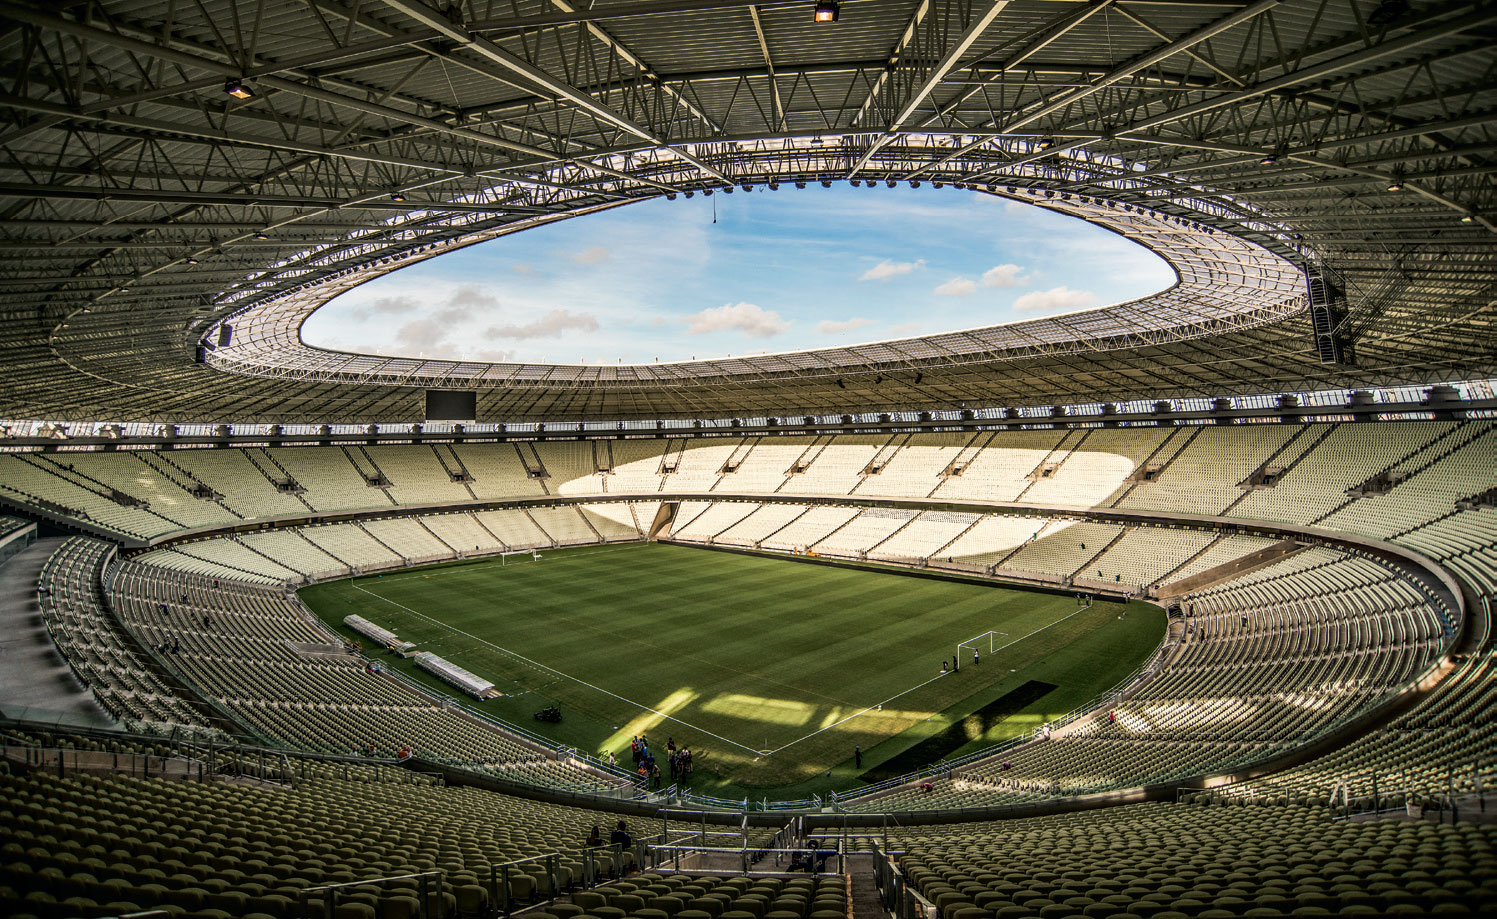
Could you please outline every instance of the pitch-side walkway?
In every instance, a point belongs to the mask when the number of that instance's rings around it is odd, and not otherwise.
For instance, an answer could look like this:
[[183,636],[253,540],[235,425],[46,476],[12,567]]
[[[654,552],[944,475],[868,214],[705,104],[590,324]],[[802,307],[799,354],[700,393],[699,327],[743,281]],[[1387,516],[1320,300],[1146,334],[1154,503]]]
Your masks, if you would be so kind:
[[46,560],[64,540],[52,538],[39,540],[0,566],[0,711],[8,716],[43,721],[57,719],[71,725],[114,726],[115,722],[97,703],[72,672],[52,641],[42,619],[36,591],[39,574]]

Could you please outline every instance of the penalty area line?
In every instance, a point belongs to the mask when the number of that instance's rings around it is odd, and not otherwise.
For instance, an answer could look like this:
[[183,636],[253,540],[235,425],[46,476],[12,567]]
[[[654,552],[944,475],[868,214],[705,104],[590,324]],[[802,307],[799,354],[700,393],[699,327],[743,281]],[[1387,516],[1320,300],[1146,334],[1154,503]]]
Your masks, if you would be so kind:
[[[940,673],[889,698],[845,717],[835,722],[770,751],[769,756],[872,711],[928,685],[944,677],[953,675],[956,671]],[[1091,609],[1091,604],[1085,607],[1012,640],[991,652],[995,655],[1009,647]]]
[[533,667],[578,684],[623,702],[750,753],[760,755],[762,751],[739,743],[651,707],[619,695],[601,687],[565,673],[495,644],[473,634],[449,625],[353,583],[353,587],[361,592],[390,604],[432,624],[466,637],[487,647],[525,662]]
[[772,750],[766,755],[773,755],[796,744],[827,731],[853,719],[902,697],[950,674],[943,672],[882,701],[847,716],[835,722]]

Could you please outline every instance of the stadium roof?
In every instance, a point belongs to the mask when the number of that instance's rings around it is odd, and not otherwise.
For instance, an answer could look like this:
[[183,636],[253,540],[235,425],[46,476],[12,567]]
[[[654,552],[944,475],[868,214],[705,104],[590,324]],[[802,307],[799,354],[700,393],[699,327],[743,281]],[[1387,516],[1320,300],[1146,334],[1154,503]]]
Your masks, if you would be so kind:
[[[446,384],[480,389],[480,416],[495,420],[745,416],[1155,398],[1434,382],[1497,372],[1497,188],[1497,4],[1346,0],[843,0],[838,23],[813,23],[811,0],[618,0],[585,6],[565,0],[427,5],[415,0],[260,0],[0,2],[5,82],[0,122],[0,416],[62,419],[279,421],[419,420],[418,388]],[[304,347],[295,333],[308,310],[351,285],[406,263],[537,224],[645,199],[785,182],[956,183],[1074,213],[1136,238],[1169,259],[1182,279],[1170,292],[1104,310],[958,334],[762,358],[619,367],[458,364],[345,355]],[[1339,362],[1321,362],[1299,273],[1325,276],[1346,298],[1326,333],[1347,348]],[[197,361],[225,318],[237,338]]]

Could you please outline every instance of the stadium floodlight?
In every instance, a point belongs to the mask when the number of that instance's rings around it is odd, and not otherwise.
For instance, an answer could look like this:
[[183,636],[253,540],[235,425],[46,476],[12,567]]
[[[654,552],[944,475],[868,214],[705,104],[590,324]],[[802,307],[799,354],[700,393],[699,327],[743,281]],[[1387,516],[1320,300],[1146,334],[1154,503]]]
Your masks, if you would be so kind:
[[390,196],[392,201],[398,203],[403,203],[407,200],[405,195],[399,191],[395,191]]
[[1469,213],[1462,214],[1459,219],[1462,224],[1471,224],[1476,222],[1476,215],[1473,213],[1467,212]]
[[199,264],[199,260],[196,257],[190,256],[185,259],[187,265],[195,265]]
[[1259,161],[1259,164],[1265,166],[1270,166],[1275,164],[1277,160],[1277,154],[1274,152],[1269,152],[1262,156]]
[[834,23],[839,20],[840,12],[840,4],[835,0],[817,0],[813,18],[816,23]]
[[229,95],[240,100],[246,100],[254,97],[255,93],[244,81],[231,78],[225,82],[224,91]]
[[253,234],[253,239],[261,241],[268,240],[268,235],[262,231]]
[[1396,192],[1404,190],[1404,185],[1401,178],[1396,177],[1388,183],[1387,188],[1388,192]]

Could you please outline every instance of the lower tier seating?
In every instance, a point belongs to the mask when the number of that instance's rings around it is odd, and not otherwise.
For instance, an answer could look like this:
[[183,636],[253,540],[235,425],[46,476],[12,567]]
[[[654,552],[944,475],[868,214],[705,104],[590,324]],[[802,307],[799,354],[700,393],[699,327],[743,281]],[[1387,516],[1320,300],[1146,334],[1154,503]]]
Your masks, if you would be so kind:
[[[605,836],[618,818],[615,814],[537,802],[470,788],[446,787],[419,774],[387,766],[293,760],[291,785],[135,778],[111,774],[58,776],[38,771],[16,776],[0,762],[0,911],[7,915],[72,916],[116,915],[154,908],[201,917],[261,915],[284,919],[300,915],[303,896],[323,916],[325,894],[303,894],[319,885],[439,871],[446,896],[421,903],[419,884],[413,881],[343,891],[337,915],[360,918],[476,915],[490,907],[490,865],[537,855],[560,854],[559,880],[568,886],[582,877],[581,851],[592,827],[601,827]],[[533,899],[548,882],[538,864],[512,878],[510,893],[522,902]]]
[[1438,600],[1421,585],[1374,561],[1323,547],[1294,554],[1240,579],[1186,598],[1184,619],[1175,626],[1180,641],[1148,679],[1069,721],[1046,726],[1028,743],[930,782],[929,791],[922,782],[854,804],[856,809],[872,811],[1007,803],[1112,790],[1222,771],[1268,758],[1314,739],[1375,706],[1414,681],[1444,655],[1450,637]]
[[332,635],[316,626],[299,602],[277,588],[207,577],[136,562],[120,563],[114,573],[108,599],[117,617],[147,644],[169,646],[162,656],[222,708],[266,737],[298,749],[351,753],[372,746],[386,756],[408,747],[429,756],[540,784],[591,785],[601,777],[557,760],[552,754],[524,744],[439,702],[384,673],[369,673],[357,658],[344,654]]
[[1497,896],[1497,828],[1491,825],[1334,821],[1322,807],[1220,807],[1159,803],[1110,808],[1086,813],[943,826],[889,827],[886,842],[914,890],[935,904],[944,919],[1093,916],[1186,917],[1466,914],[1487,916]]
[[37,585],[43,621],[63,657],[105,710],[131,726],[165,731],[183,726],[207,728],[208,715],[172,691],[144,650],[106,613],[101,594],[100,579],[109,550],[108,545],[88,538],[74,538],[64,543],[46,562]]

